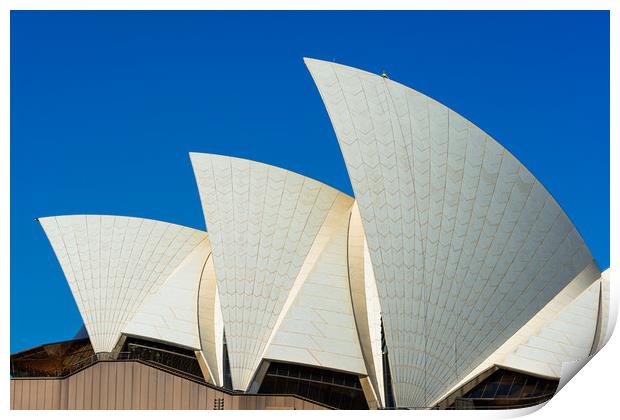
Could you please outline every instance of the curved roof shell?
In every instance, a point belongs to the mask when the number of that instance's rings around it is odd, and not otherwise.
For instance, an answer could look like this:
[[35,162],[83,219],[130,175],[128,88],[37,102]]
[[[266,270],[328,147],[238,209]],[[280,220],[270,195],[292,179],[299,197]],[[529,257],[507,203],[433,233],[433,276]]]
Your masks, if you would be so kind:
[[359,207],[378,288],[397,404],[409,407],[426,407],[449,386],[467,374],[463,367],[480,363],[521,327],[592,261],[592,256],[570,220],[546,190],[520,162],[497,142],[469,121],[440,103],[412,89],[383,77],[338,64],[311,59],[305,60],[327,109],[341,148]]
[[347,200],[352,204],[351,198],[322,183],[284,169],[248,160],[202,153],[190,153],[213,251],[213,259],[229,356],[233,389],[247,390],[251,383],[286,303],[295,284],[301,286],[310,266],[304,264],[308,258],[316,258],[312,251],[321,230],[335,204]]
[[[175,272],[187,257],[204,254],[209,245],[205,232],[173,224],[145,219],[120,216],[90,215],[74,215],[39,218],[40,222],[47,235],[62,268],[83,319],[95,352],[112,352],[123,331],[134,319],[143,325],[138,331],[166,341],[177,341],[194,346],[196,342],[195,332],[191,326],[183,338],[176,334],[172,337],[167,335],[179,324],[167,325],[162,313],[154,314],[158,307],[149,309],[149,305],[162,303],[158,291],[163,285],[169,293],[181,292],[187,282],[182,272]],[[178,313],[182,318],[188,315],[180,313],[185,309],[168,300],[160,309]],[[165,283],[171,276],[173,285]],[[143,313],[138,311],[146,303]],[[181,330],[187,330],[185,323]],[[192,268],[193,262],[187,264]]]

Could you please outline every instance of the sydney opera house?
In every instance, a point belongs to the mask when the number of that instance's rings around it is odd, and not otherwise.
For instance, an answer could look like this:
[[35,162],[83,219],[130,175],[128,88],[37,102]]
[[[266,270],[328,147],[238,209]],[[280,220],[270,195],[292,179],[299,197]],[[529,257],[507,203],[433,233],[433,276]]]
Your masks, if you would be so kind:
[[11,408],[18,409],[477,409],[526,407],[548,401],[571,373],[570,367],[596,353],[609,337],[609,276],[600,270],[578,231],[551,195],[516,158],[479,128],[439,102],[387,78],[335,63],[305,59],[335,129],[355,197],[302,175],[255,161],[203,153],[190,153],[207,231],[141,218],[92,214],[45,217],[38,219],[62,268],[85,326],[73,340],[47,344],[11,355]]

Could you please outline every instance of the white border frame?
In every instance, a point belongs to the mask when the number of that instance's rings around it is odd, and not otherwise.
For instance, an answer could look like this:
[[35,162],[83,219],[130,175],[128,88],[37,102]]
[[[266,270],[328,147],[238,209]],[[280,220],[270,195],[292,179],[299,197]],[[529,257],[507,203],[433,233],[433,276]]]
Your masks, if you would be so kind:
[[[9,202],[10,198],[10,10],[274,10],[278,9],[301,10],[483,10],[610,10],[610,139],[617,139],[610,142],[611,210],[610,254],[612,267],[618,260],[618,214],[620,214],[618,180],[619,171],[618,106],[618,76],[620,72],[618,51],[620,8],[615,0],[504,0],[500,2],[488,0],[410,0],[406,2],[395,0],[348,0],[263,0],[216,0],[208,1],[194,0],[91,0],[83,1],[6,0],[1,3],[0,28],[2,94],[0,119],[1,145],[0,184],[5,204],[2,208],[2,238],[3,304],[1,329],[6,341],[2,349],[2,360],[8,361],[10,353],[9,342],[10,296],[9,292],[10,218]],[[617,382],[620,371],[617,353],[620,353],[620,342],[616,334],[612,336],[606,346],[539,412],[539,407],[519,410],[497,411],[436,411],[324,412],[326,416],[382,416],[416,418],[431,418],[445,417],[473,419],[513,417],[533,413],[531,418],[550,416],[566,418],[610,418],[617,410],[615,403]],[[216,415],[224,417],[257,416],[261,418],[284,418],[288,413],[273,411],[256,412],[224,411]],[[145,414],[122,411],[89,411],[88,415],[94,418],[127,417]],[[619,286],[615,288],[613,278],[611,284],[611,325],[617,316]],[[0,386],[0,400],[9,411],[9,381],[5,379]],[[45,412],[52,419],[85,415],[77,411],[61,412]],[[33,418],[43,413],[33,411],[10,411],[9,416]],[[204,412],[178,411],[173,415],[183,417],[205,416]],[[164,411],[151,411],[148,415],[162,419],[170,415]],[[294,414],[300,417],[316,416],[317,412],[306,411]]]

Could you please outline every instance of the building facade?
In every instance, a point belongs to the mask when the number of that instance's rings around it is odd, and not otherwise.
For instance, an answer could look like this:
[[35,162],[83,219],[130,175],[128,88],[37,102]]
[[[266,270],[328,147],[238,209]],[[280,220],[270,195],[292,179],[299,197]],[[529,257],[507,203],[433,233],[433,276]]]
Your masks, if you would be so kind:
[[273,166],[244,159],[201,153],[190,153],[208,232],[163,222],[122,216],[82,215],[47,217],[39,219],[64,272],[84,322],[85,333],[70,342],[45,345],[11,356],[12,408],[309,408],[382,409],[514,408],[546,402],[556,391],[566,363],[584,359],[597,352],[608,339],[609,274],[601,273],[585,243],[557,202],[519,161],[486,133],[447,107],[418,92],[384,77],[330,62],[305,59],[334,127],[354,191],[355,198],[307,177]]

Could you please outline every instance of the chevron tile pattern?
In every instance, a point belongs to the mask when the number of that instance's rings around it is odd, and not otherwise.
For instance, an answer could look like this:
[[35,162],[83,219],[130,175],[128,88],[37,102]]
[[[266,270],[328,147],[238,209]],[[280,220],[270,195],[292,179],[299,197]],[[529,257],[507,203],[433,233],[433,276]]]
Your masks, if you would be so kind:
[[[145,219],[117,216],[84,215],[39,218],[40,222],[52,246],[62,268],[83,319],[95,352],[108,352],[113,350],[124,328],[145,301],[157,295],[157,291],[192,252],[206,240],[207,233],[173,224]],[[178,306],[173,306],[168,309],[179,310]],[[161,325],[161,320],[156,320],[155,325]],[[163,328],[156,334],[164,334]],[[185,316],[178,312],[179,319]]]
[[467,372],[462,368],[481,362],[523,325],[593,260],[592,256],[567,216],[544,188],[520,162],[492,138],[464,118],[432,99],[403,85],[369,73],[334,63],[306,59],[306,63],[324,101],[342,151],[359,207],[379,294],[397,405],[405,407],[427,407],[451,383],[458,382]]
[[283,169],[247,160],[208,154],[192,153],[191,158],[210,238],[229,355],[233,388],[239,390],[247,390],[276,322],[295,280],[330,209],[340,193],[334,189],[318,182]]

